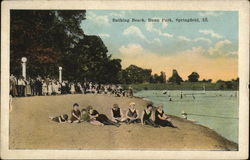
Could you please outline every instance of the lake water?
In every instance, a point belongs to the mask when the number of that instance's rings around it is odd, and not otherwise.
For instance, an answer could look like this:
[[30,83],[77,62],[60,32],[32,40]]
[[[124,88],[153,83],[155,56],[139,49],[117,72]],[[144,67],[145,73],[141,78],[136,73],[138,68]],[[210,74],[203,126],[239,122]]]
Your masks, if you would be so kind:
[[[226,138],[234,142],[238,143],[238,118],[239,106],[238,91],[178,91],[177,90],[173,91],[169,91],[165,94],[162,93],[165,91],[153,90],[144,90],[135,93],[135,96],[144,98],[144,99],[152,101],[155,104],[163,104],[165,112],[169,114],[178,116],[182,117],[181,113],[184,111],[188,114],[188,119],[196,121],[197,123],[208,127],[214,130],[221,135]],[[181,92],[182,92],[183,96],[181,100]],[[171,96],[172,101],[169,100]]]

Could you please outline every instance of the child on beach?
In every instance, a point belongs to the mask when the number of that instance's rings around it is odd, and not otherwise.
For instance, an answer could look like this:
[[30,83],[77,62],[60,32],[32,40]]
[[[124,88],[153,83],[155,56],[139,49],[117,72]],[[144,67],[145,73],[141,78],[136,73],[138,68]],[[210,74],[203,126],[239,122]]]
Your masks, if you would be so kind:
[[169,126],[170,127],[177,128],[177,127],[173,125],[171,121],[170,121],[168,116],[164,113],[163,106],[164,105],[158,105],[158,106],[155,112],[155,123],[163,127]]
[[129,108],[127,112],[126,113],[126,118],[125,122],[129,124],[132,123],[139,123],[141,122],[141,118],[140,120],[138,110],[135,109],[135,104],[136,103],[132,102],[129,104]]
[[148,104],[146,110],[145,108],[142,114],[141,121],[142,125],[147,125],[157,128],[160,126],[156,124],[155,124],[153,120],[152,119],[152,111],[153,107],[150,103],[149,106]]
[[79,109],[78,108],[79,106],[76,102],[73,106],[73,109],[71,113],[71,117],[70,119],[71,123],[75,122],[74,123],[78,122],[79,123],[81,119],[81,113]]
[[56,117],[50,117],[51,120],[55,122],[62,123],[68,122],[68,115],[67,114],[63,114],[65,115],[61,115]]

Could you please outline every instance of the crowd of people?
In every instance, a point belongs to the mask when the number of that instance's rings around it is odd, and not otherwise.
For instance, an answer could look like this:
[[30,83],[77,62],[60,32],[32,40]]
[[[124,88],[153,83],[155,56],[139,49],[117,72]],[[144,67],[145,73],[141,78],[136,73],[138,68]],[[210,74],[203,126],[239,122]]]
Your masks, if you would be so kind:
[[[75,103],[74,105],[73,103],[73,110],[71,111],[71,115],[70,119],[67,114],[63,114],[59,116],[54,117],[50,117],[51,120],[56,122],[63,123],[67,122],[70,123],[77,123],[86,122],[90,123],[94,125],[102,125],[100,126],[109,125],[113,125],[117,127],[118,127],[123,123],[129,124],[136,123],[141,123],[142,125],[146,125],[151,126],[156,128],[169,126],[170,127],[177,128],[177,127],[173,125],[168,115],[164,113],[163,106],[164,105],[157,105],[159,106],[155,107],[154,108],[152,104],[148,104],[141,114],[141,117],[138,111],[135,107],[135,103],[131,102],[125,114],[124,115],[122,111],[118,104],[114,104],[111,109],[110,112],[110,117],[109,119],[107,115],[100,113],[91,106],[89,106],[80,110],[79,108],[79,104]],[[153,118],[153,113],[155,114],[155,118]]]
[[126,90],[120,85],[110,84],[102,84],[84,81],[85,82],[81,82],[71,81],[65,80],[60,83],[58,80],[45,77],[43,78],[39,76],[38,77],[34,79],[30,78],[25,79],[23,76],[16,77],[12,74],[10,77],[10,95],[13,97],[39,96],[48,96],[52,95],[69,94],[85,94],[89,93],[96,94],[105,94],[114,95],[118,97],[132,97],[133,95],[133,90],[130,86],[130,88]]

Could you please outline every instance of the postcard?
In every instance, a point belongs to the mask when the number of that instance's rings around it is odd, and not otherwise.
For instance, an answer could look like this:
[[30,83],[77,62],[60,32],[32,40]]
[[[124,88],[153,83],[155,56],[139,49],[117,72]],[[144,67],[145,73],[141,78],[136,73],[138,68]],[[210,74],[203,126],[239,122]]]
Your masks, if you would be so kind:
[[1,158],[6,159],[107,159],[239,159],[244,159],[248,157],[248,124],[249,114],[248,110],[249,58],[249,3],[245,1],[220,1],[216,2],[202,1],[106,1],[4,1],[2,6],[1,91]]

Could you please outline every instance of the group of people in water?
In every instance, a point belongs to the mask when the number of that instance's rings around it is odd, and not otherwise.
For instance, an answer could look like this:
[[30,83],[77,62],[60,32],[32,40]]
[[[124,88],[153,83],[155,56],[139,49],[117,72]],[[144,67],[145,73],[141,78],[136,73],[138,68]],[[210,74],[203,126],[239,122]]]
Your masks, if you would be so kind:
[[[159,105],[155,108],[152,104],[148,104],[140,116],[139,112],[135,107],[135,103],[131,102],[125,114],[124,115],[122,111],[118,104],[114,104],[111,109],[110,112],[110,117],[109,119],[107,115],[100,113],[91,106],[89,106],[80,110],[79,108],[79,104],[75,103],[71,112],[71,117],[70,117],[66,114],[61,115],[56,117],[50,117],[51,120],[56,122],[63,123],[67,122],[70,123],[75,123],[88,122],[92,124],[93,125],[98,125],[102,126],[107,125],[113,125],[117,127],[118,127],[122,124],[120,123],[130,124],[141,123],[142,125],[146,125],[151,126],[156,128],[169,126],[170,127],[176,128],[178,127],[174,126],[169,117],[165,112],[164,114],[163,105]],[[153,117],[153,112],[155,116],[155,118],[153,118]]]

